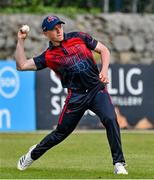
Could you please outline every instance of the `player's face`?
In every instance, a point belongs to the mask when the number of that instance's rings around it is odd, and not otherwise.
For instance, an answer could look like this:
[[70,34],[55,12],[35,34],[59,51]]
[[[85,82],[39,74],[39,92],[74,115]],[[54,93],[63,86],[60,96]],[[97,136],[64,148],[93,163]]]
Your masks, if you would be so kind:
[[54,27],[55,28],[44,33],[49,39],[50,41],[54,43],[55,42],[61,42],[64,38],[63,28],[61,24],[58,24]]

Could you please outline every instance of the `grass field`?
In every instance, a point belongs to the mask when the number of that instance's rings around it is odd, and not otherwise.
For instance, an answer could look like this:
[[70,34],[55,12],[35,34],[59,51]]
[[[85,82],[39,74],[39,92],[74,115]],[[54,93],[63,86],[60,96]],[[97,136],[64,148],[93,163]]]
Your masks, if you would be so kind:
[[112,161],[108,144],[106,137],[105,131],[91,132],[85,132],[87,133],[77,131],[70,136],[63,142],[47,152],[47,153],[34,163],[30,168],[25,171],[18,171],[16,168],[16,164],[18,159],[21,155],[27,151],[30,146],[39,142],[48,132],[24,133],[0,133],[0,179],[6,179],[102,179],[150,179],[154,178],[154,131],[142,131],[136,132],[122,131],[122,136],[123,148],[128,166],[129,175],[114,175]]

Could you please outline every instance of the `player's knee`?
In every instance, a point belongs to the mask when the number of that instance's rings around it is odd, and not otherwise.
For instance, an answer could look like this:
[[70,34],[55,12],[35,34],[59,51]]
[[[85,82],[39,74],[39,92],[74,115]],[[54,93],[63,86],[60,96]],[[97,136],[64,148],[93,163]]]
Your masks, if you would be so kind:
[[117,119],[115,115],[109,115],[111,116],[107,116],[103,118],[104,124],[107,126],[112,126],[117,125]]

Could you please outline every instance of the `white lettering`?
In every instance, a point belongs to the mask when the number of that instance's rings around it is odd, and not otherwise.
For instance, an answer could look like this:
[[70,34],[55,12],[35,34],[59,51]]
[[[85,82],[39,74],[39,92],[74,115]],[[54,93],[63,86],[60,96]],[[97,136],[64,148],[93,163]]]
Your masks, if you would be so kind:
[[118,91],[116,88],[112,88],[112,72],[110,68],[109,68],[108,72],[109,82],[108,86],[108,90],[110,94],[115,95],[119,92]]
[[[138,80],[138,82],[133,83],[132,80],[133,77],[138,75],[138,76],[142,74],[141,69],[137,68],[133,68],[129,70],[125,75],[124,70],[123,68],[119,68],[118,73],[118,77],[117,82],[115,82],[117,88],[113,88],[113,83],[112,85],[114,74],[113,76],[112,71],[110,68],[108,72],[109,79],[108,90],[111,95],[117,95],[117,94],[121,95],[125,94],[126,90],[131,94],[134,95],[138,95],[142,93],[143,93],[143,82],[142,80]],[[137,87],[135,88],[132,86],[136,85],[137,83]]]
[[1,95],[5,98],[11,98],[15,97],[19,90],[20,86],[20,80],[18,74],[15,69],[14,69],[11,67],[7,66],[0,69],[0,95]]
[[123,106],[141,106],[143,101],[143,98],[141,97],[135,97],[131,96],[125,97],[113,96],[112,99],[112,101],[114,105]]
[[120,95],[124,94],[125,90],[124,85],[125,87],[124,82],[124,69],[123,68],[119,68],[119,94],[122,94]]
[[51,114],[54,115],[59,115],[60,114],[63,107],[64,107],[64,103],[66,98],[65,96],[61,96],[61,97],[58,95],[54,95],[56,96],[52,96],[51,99],[51,104],[53,108],[51,110]]
[[11,128],[11,118],[10,111],[7,109],[4,109],[0,110],[0,128],[4,127],[3,126],[3,121],[5,118],[6,122],[6,126],[8,129]]
[[53,108],[52,110],[51,108],[51,114],[54,115],[59,115],[61,110],[59,103],[60,99],[60,97],[58,96],[53,96],[51,99],[51,104]]
[[136,75],[140,75],[141,74],[141,70],[138,68],[134,68],[130,70],[129,70],[127,75],[126,78],[126,84],[128,89],[130,93],[134,95],[138,95],[142,93],[143,91],[143,83],[140,79],[140,81],[138,81],[138,85],[136,89],[134,88],[133,87],[131,82],[132,76],[136,74]]
[[50,90],[51,93],[57,94],[61,93],[63,89],[61,83],[59,79],[56,75],[54,71],[50,71],[50,77],[53,82],[58,86],[55,87],[51,87]]
[[13,78],[5,77],[7,78],[2,78],[0,79],[0,83],[2,88],[7,87],[5,88],[14,87],[16,86],[16,80]]

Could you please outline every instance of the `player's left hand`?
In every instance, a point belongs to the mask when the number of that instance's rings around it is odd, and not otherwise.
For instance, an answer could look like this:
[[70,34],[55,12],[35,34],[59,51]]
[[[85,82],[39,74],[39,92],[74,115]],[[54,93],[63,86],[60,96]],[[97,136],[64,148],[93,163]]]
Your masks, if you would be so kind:
[[107,72],[105,72],[102,70],[99,74],[100,81],[104,83],[104,84],[108,84],[109,82]]

